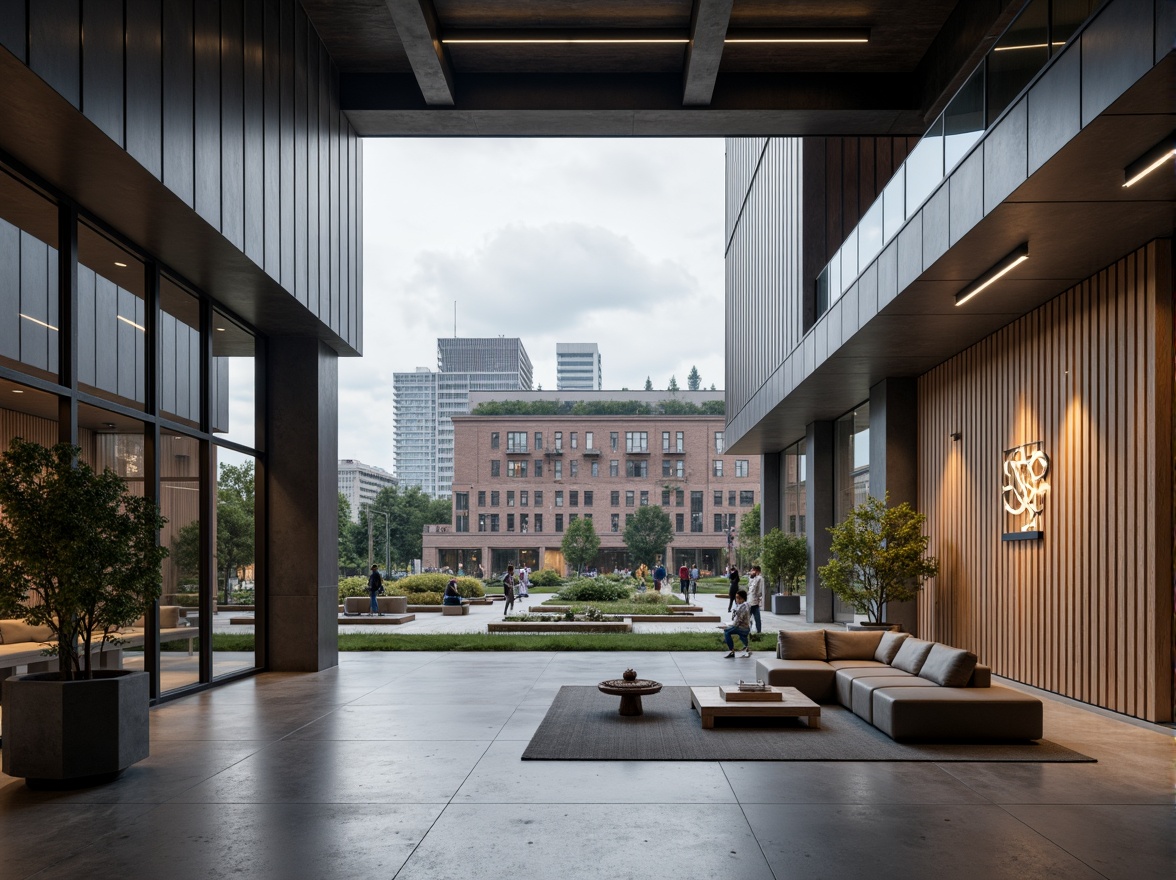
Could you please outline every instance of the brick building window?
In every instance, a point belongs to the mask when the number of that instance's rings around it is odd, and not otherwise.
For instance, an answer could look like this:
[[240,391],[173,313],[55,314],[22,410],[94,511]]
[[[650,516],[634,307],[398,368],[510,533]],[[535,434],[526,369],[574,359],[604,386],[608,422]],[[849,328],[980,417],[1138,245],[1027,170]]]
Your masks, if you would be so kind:
[[626,476],[630,478],[648,478],[648,460],[626,460]]
[[735,477],[747,477],[749,474],[749,460],[739,460],[737,459],[735,463]]
[[684,513],[677,513],[675,516],[675,531],[679,533],[684,531]]
[[536,490],[534,493],[534,506],[539,507],[543,506],[544,498],[544,494],[542,490]]
[[619,477],[619,460],[610,460],[609,471],[609,477]]
[[477,493],[477,507],[486,507],[486,490],[479,490]]
[[537,512],[534,516],[534,527],[535,531],[539,533],[543,532],[543,514]]
[[610,493],[610,505],[613,507],[618,507],[620,502],[620,494],[619,490],[612,490]]
[[724,434],[720,431],[716,431],[714,434],[714,451],[716,455],[721,455],[724,451]]
[[489,518],[490,520],[490,532],[500,532],[500,514],[491,514]]
[[721,478],[723,475],[723,470],[724,462],[720,459],[715,459],[713,462],[713,476]]
[[610,432],[610,447],[611,451],[618,451],[618,442],[619,436],[618,432]]
[[558,533],[562,533],[564,530],[564,518],[563,514],[555,514],[555,531]]
[[717,507],[723,505],[723,492],[720,490],[715,490],[713,493],[713,505]]
[[535,478],[542,478],[543,474],[543,460],[534,460],[533,463],[534,466],[533,471]]
[[516,498],[514,491],[506,491],[506,507],[514,507]]
[[754,502],[754,491],[750,490],[741,490],[739,493],[739,502],[740,506],[747,507],[753,506]]
[[616,533],[620,531],[620,514],[615,513],[611,515],[610,524],[611,532]]
[[553,464],[553,478],[560,481],[563,477],[563,461],[556,460]]
[[585,490],[583,494],[583,501],[585,507],[593,507],[593,491],[589,490]]
[[527,444],[528,437],[527,432],[507,432],[507,451],[515,453],[525,453],[528,451]]
[[525,478],[527,475],[528,465],[528,461],[507,460],[507,474],[508,478]]
[[496,490],[490,493],[490,507],[498,507],[500,504],[500,492]]
[[599,460],[593,460],[590,464],[590,473],[591,477],[599,477]]
[[649,490],[640,490],[640,506],[648,506],[650,498],[649,497]]
[[561,490],[556,490],[554,494],[554,506],[558,508],[559,507],[563,507],[564,503],[564,492]]
[[579,507],[579,494],[578,490],[569,490],[569,506],[574,507]]
[[501,462],[498,460],[492,460],[490,463],[490,476],[495,478],[500,476],[500,466]]
[[626,453],[641,453],[648,452],[648,432],[626,432]]
[[635,501],[635,492],[632,490],[626,490],[625,495],[625,507],[634,507]]
[[570,461],[570,476],[573,478],[577,478],[579,471],[579,461],[575,459]]
[[490,447],[492,450],[496,450],[500,448],[500,436],[499,432],[491,432],[490,437]]

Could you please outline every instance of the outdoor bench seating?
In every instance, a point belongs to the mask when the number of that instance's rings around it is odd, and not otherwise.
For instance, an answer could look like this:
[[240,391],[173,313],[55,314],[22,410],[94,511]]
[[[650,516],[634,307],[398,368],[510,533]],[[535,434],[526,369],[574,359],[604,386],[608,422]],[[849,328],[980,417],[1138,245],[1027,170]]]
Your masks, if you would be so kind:
[[909,637],[902,633],[819,631],[778,633],[777,659],[757,661],[757,677],[772,685],[795,687],[817,703],[838,703],[896,740],[939,739],[1040,739],[1042,735],[1042,701],[1019,691],[991,684],[991,670],[965,650]]
[[[408,600],[406,596],[377,596],[377,605],[379,613],[388,614],[406,614],[408,609]],[[351,615],[369,613],[370,605],[370,596],[353,596],[344,598],[344,613]]]
[[460,605],[442,605],[441,609],[443,616],[455,616],[468,615],[470,612],[470,607],[468,602],[464,600]]

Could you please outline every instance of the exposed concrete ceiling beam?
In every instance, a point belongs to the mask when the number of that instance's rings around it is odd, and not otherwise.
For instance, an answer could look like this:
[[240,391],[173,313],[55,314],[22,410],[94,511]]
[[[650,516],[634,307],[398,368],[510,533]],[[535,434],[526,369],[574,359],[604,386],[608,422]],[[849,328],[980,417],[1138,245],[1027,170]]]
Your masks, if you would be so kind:
[[683,93],[682,102],[684,106],[706,106],[710,104],[721,61],[733,0],[694,0],[689,44],[687,46],[683,78]]
[[453,106],[456,98],[452,69],[440,39],[436,13],[431,0],[385,0],[391,14],[401,41],[426,104],[430,106]]

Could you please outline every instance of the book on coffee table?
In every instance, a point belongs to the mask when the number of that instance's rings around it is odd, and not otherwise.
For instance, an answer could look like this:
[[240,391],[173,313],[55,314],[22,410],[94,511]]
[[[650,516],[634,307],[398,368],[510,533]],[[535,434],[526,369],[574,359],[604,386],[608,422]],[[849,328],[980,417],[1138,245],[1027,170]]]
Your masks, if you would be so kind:
[[774,690],[741,690],[738,685],[721,685],[718,689],[719,693],[723,700],[731,702],[778,702],[782,700],[781,692]]

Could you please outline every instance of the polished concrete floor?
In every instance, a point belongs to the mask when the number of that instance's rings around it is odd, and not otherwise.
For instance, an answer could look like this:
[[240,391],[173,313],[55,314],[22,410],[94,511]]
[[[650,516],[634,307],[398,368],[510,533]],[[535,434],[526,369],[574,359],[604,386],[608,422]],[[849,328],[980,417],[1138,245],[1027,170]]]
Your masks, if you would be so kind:
[[152,710],[152,756],[107,786],[68,793],[38,793],[0,774],[0,880],[29,877],[248,878],[507,878],[511,880],[587,878],[904,878],[1172,878],[1176,873],[1172,733],[1050,699],[1046,704],[1046,736],[1099,759],[1097,764],[1010,764],[522,762],[519,757],[561,685],[595,683],[630,666],[666,684],[710,684],[753,675],[753,660],[725,660],[717,653],[348,653],[335,669],[308,675],[265,674],[164,705]]

